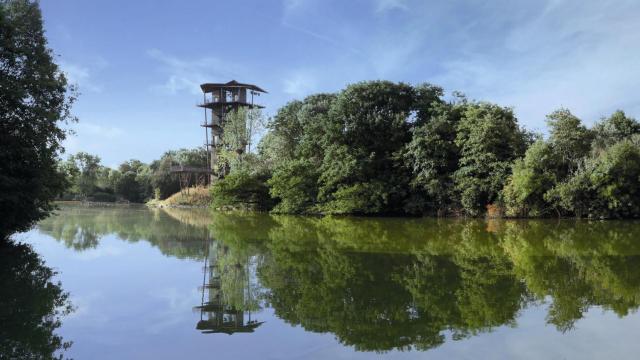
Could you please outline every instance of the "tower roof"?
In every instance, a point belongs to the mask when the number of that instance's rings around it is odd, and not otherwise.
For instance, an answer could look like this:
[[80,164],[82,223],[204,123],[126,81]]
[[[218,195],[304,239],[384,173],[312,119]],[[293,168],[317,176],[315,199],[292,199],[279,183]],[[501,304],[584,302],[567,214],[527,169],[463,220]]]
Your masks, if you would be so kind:
[[258,92],[267,93],[266,91],[256,85],[240,83],[234,80],[232,80],[226,83],[206,83],[199,85],[204,93],[209,93],[221,89],[240,88],[244,88]]

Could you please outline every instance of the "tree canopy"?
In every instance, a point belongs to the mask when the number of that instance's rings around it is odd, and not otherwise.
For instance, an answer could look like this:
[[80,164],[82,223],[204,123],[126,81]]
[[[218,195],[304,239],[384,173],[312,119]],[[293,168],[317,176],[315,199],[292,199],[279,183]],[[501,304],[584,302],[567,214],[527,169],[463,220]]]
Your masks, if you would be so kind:
[[386,81],[370,81],[353,84],[334,94],[317,94],[293,101],[280,108],[268,125],[268,130],[258,147],[259,152],[252,160],[252,167],[230,166],[230,180],[222,179],[214,188],[215,207],[242,203],[242,198],[224,193],[243,193],[240,184],[252,184],[243,191],[260,191],[254,197],[244,193],[243,198],[263,199],[262,209],[272,208],[274,213],[319,214],[398,214],[452,216],[516,216],[520,217],[565,216],[600,218],[640,218],[634,204],[635,190],[640,184],[636,171],[637,135],[640,131],[640,124],[620,110],[589,128],[566,108],[558,109],[547,116],[549,134],[546,138],[521,127],[512,109],[488,102],[471,101],[456,93],[447,99],[442,89],[430,84],[411,85]]
[[1,0],[0,5],[0,109],[0,194],[0,239],[14,232],[25,230],[53,210],[50,201],[63,191],[65,184],[64,178],[57,168],[57,158],[63,150],[61,143],[65,138],[66,132],[61,125],[74,119],[69,112],[75,97],[73,88],[67,85],[67,80],[53,60],[53,55],[48,46],[44,33],[41,13],[37,2],[26,0]]

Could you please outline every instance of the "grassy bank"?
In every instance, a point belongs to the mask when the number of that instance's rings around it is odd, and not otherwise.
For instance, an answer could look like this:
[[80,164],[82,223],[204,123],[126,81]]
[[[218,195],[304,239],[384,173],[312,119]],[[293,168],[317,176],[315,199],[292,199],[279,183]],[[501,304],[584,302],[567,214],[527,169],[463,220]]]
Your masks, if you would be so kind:
[[163,200],[158,200],[154,199],[146,203],[148,206],[157,207],[208,207],[211,203],[211,196],[207,187],[199,186],[195,187],[192,187],[176,193]]

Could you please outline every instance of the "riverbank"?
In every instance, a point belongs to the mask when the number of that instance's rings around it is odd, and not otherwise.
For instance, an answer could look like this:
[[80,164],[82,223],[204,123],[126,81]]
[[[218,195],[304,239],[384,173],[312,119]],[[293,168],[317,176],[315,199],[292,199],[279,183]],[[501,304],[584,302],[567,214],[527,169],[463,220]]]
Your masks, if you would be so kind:
[[163,200],[152,199],[145,204],[150,207],[163,208],[208,208],[211,203],[211,196],[208,188],[203,186],[189,188],[174,194]]
[[60,205],[72,205],[76,206],[97,207],[144,207],[145,205],[144,203],[122,202],[101,202],[91,201],[69,200],[59,200],[54,202],[55,204]]

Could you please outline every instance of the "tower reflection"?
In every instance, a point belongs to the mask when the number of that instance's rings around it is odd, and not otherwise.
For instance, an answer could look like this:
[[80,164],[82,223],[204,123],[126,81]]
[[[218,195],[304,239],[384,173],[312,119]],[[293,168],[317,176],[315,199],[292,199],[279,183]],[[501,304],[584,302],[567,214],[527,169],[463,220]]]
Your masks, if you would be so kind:
[[205,255],[202,284],[200,289],[202,296],[200,305],[195,307],[195,310],[200,312],[200,319],[195,328],[205,334],[216,333],[225,333],[229,335],[236,333],[251,333],[263,323],[252,318],[252,312],[260,309],[251,280],[251,257],[238,257],[230,251],[229,247],[209,238],[208,237],[205,247]]

